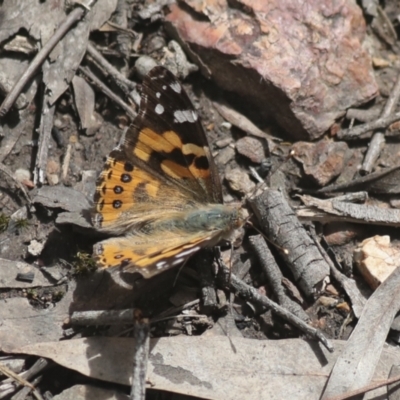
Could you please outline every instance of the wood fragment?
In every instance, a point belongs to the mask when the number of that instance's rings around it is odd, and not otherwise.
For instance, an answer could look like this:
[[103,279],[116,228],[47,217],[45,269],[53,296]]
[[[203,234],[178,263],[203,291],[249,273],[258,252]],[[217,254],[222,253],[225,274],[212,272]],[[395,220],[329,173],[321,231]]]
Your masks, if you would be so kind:
[[372,121],[380,117],[381,113],[382,113],[381,109],[376,108],[362,109],[351,108],[347,110],[346,114],[346,118],[350,120],[354,120],[355,119],[362,122],[367,122]]
[[140,312],[136,310],[134,321],[134,336],[135,340],[134,351],[133,368],[131,388],[130,396],[131,400],[144,400],[146,391],[146,377],[150,342],[149,331],[149,322],[147,318],[143,318]]
[[388,395],[388,400],[399,400],[400,392],[400,387],[399,383],[400,379],[400,366],[398,365],[393,365],[390,371],[389,377],[388,380],[391,380],[395,378],[399,379],[387,385]]
[[[366,154],[365,155],[363,163],[360,170],[360,173],[367,174],[371,172],[378,158],[386,143],[384,133],[379,131],[374,133],[371,140]],[[381,119],[389,116],[392,114],[396,107],[400,98],[400,73],[399,73],[395,84],[392,90],[384,108],[382,112]]]
[[[334,350],[332,345],[328,339],[318,330],[312,327],[299,318],[265,296],[259,294],[256,289],[237,278],[234,274],[230,274],[229,268],[222,264],[222,273],[226,276],[222,276],[222,282],[229,282],[229,288],[233,291],[241,296],[245,299],[271,311],[300,330],[309,337],[319,341],[331,352]],[[230,275],[230,280],[225,279]]]
[[356,178],[348,182],[341,184],[332,184],[318,190],[316,193],[332,193],[350,190],[355,191],[364,191],[378,193],[400,193],[400,185],[396,185],[396,182],[399,181],[398,176],[400,173],[400,166],[399,165],[381,170],[362,177]]
[[135,313],[135,309],[125,309],[123,310],[105,310],[93,311],[73,312],[70,318],[70,323],[74,325],[81,326],[108,325],[120,325],[132,323]]
[[105,75],[111,77],[114,81],[121,89],[122,91],[134,101],[136,97],[131,95],[130,92],[136,90],[137,86],[135,82],[131,81],[118,71],[113,65],[109,63],[97,49],[89,41],[87,49],[87,53],[90,57],[102,71],[104,71]]
[[358,389],[370,383],[378,363],[388,334],[393,320],[400,307],[400,293],[398,289],[400,281],[400,268],[397,268],[377,289],[368,300],[357,324],[350,337],[347,341],[341,354],[338,358],[332,370],[323,395],[321,399],[326,400],[332,397],[349,391]]
[[385,117],[381,117],[373,121],[354,127],[351,129],[343,130],[339,131],[337,135],[338,139],[347,140],[356,140],[360,139],[360,136],[367,133],[369,134],[362,137],[364,138],[372,136],[372,132],[376,129],[387,128],[391,124],[400,120],[400,112],[398,112]]
[[127,113],[132,120],[136,117],[137,113],[126,103],[110,89],[95,75],[86,67],[79,66],[79,69],[85,76],[91,80],[94,85],[113,101]]
[[267,190],[249,202],[264,232],[271,241],[280,251],[281,256],[292,272],[295,282],[305,294],[308,297],[315,295],[317,289],[329,273],[329,267],[321,255],[314,243],[307,234],[303,226],[297,218],[294,212],[287,202],[282,193],[276,190]]
[[43,105],[39,129],[39,136],[38,151],[36,157],[34,173],[34,181],[35,185],[45,183],[46,177],[46,172],[48,160],[48,152],[50,143],[52,127],[53,127],[53,121],[55,110],[55,105],[49,106],[50,100],[47,94],[44,94]]
[[386,142],[384,133],[380,132],[375,132],[370,141],[367,152],[365,155],[364,160],[360,169],[360,174],[363,175],[369,174],[372,170],[381,153],[385,146]]
[[[315,220],[327,222],[329,220],[352,222],[366,224],[370,224],[399,227],[400,225],[400,210],[396,209],[387,209],[377,206],[361,205],[338,201],[334,199],[330,200],[322,200],[305,195],[298,197],[309,207],[313,207],[326,213],[324,220],[324,215],[319,214],[315,214],[315,219],[309,214],[307,219]],[[304,210],[298,210],[298,215],[303,218],[305,217]],[[336,219],[328,218],[330,216],[336,216]]]
[[275,260],[264,239],[260,234],[249,238],[250,245],[257,257],[263,271],[266,276],[268,285],[271,289],[279,304],[298,317],[305,321],[309,321],[309,317],[298,303],[289,298],[286,294],[282,282],[283,276]]
[[320,250],[321,254],[322,254],[329,266],[331,275],[340,285],[346,293],[350,300],[352,304],[352,309],[356,317],[360,318],[361,314],[366,302],[366,300],[358,288],[356,283],[354,279],[349,278],[337,269],[336,266],[326,252],[324,248],[319,241],[318,238],[314,237],[314,241]]
[[213,105],[224,119],[245,132],[249,135],[268,140],[269,152],[273,150],[274,144],[269,142],[275,140],[279,140],[261,130],[255,125],[246,117],[235,110],[225,105],[218,103],[214,102]]
[[[25,386],[25,387],[21,388],[11,399],[12,400],[25,400],[28,398],[29,394],[32,394],[35,399],[38,400],[44,400],[44,399],[36,389]],[[35,386],[41,382],[42,380],[42,376],[38,377],[32,381],[32,385]]]
[[[363,394],[381,387],[385,386],[389,386],[389,388],[392,386],[398,387],[398,385],[394,385],[400,381],[400,375],[398,375],[391,378],[377,382],[372,383],[356,390],[346,392],[341,395],[334,396],[327,399],[325,400],[342,400],[351,399],[358,395]],[[392,400],[392,399],[391,396],[387,399]],[[397,400],[398,399],[394,399],[393,400]]]

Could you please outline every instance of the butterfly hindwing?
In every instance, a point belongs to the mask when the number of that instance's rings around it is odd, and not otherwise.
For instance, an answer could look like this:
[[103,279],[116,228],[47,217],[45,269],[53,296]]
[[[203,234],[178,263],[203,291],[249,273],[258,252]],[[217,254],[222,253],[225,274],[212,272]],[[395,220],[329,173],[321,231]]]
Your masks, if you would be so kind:
[[101,264],[111,267],[117,267],[121,265],[124,272],[140,272],[145,278],[153,276],[159,272],[183,263],[192,255],[205,245],[212,238],[209,233],[204,232],[200,232],[190,235],[184,234],[166,235],[165,232],[155,233],[149,237],[131,236],[112,238],[101,242],[95,245],[94,250],[94,254],[98,257]]

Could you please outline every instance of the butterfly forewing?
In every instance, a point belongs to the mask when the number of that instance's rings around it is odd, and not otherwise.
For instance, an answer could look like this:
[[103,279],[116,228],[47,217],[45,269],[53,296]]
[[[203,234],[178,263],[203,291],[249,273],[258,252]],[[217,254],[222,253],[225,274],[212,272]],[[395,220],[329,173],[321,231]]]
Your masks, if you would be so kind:
[[162,67],[154,67],[144,79],[141,104],[139,115],[133,123],[131,135],[126,135],[126,148],[134,154],[135,162],[139,164],[143,162],[155,172],[172,182],[184,191],[188,191],[193,198],[202,203],[222,203],[222,193],[218,173],[211,155],[207,139],[197,113],[182,86],[171,72]]

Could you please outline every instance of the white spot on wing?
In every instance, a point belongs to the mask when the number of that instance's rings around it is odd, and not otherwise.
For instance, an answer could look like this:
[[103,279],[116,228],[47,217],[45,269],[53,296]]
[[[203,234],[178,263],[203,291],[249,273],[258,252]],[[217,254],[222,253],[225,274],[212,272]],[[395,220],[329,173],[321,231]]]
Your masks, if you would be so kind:
[[165,85],[163,85],[162,88],[164,90],[166,90],[167,86]]
[[183,262],[185,260],[181,258],[178,259],[174,260],[171,265],[174,266],[179,264]]
[[180,92],[181,94],[181,85],[177,82],[173,82],[175,83],[170,84],[170,86],[175,92],[179,94]]
[[193,253],[198,251],[200,248],[200,246],[196,246],[196,247],[191,248],[185,251],[181,252],[174,257],[176,258],[181,258],[189,255]]
[[155,112],[160,115],[163,114],[164,110],[164,108],[161,104],[157,104],[157,106],[155,108]]
[[198,117],[197,113],[193,110],[178,110],[174,112],[174,122],[182,123],[185,122],[193,123],[197,121]]
[[159,98],[161,97],[161,93],[160,92],[156,92],[156,97]]
[[160,262],[156,263],[156,268],[159,269],[163,268],[166,263],[166,261],[158,261]]

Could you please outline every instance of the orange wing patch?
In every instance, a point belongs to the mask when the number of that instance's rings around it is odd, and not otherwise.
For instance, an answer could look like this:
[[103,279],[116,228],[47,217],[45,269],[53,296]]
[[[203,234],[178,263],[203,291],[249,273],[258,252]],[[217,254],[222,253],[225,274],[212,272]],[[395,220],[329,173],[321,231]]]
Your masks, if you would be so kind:
[[154,179],[151,175],[128,162],[117,161],[112,158],[108,158],[106,165],[105,170],[101,173],[99,183],[97,187],[96,210],[102,217],[100,227],[105,227],[110,223],[121,217],[124,212],[131,210],[135,202],[135,197],[139,197],[137,192],[140,191],[140,198],[146,195],[151,198],[156,198],[160,187],[160,182]]
[[200,232],[188,237],[187,233],[174,233],[164,232],[155,232],[148,236],[131,236],[108,239],[99,243],[94,246],[94,254],[97,260],[98,265],[102,268],[116,267],[122,265],[123,270],[127,272],[139,272],[145,276],[151,276],[159,270],[181,264],[188,258],[206,244],[207,240],[211,239],[210,233]]

